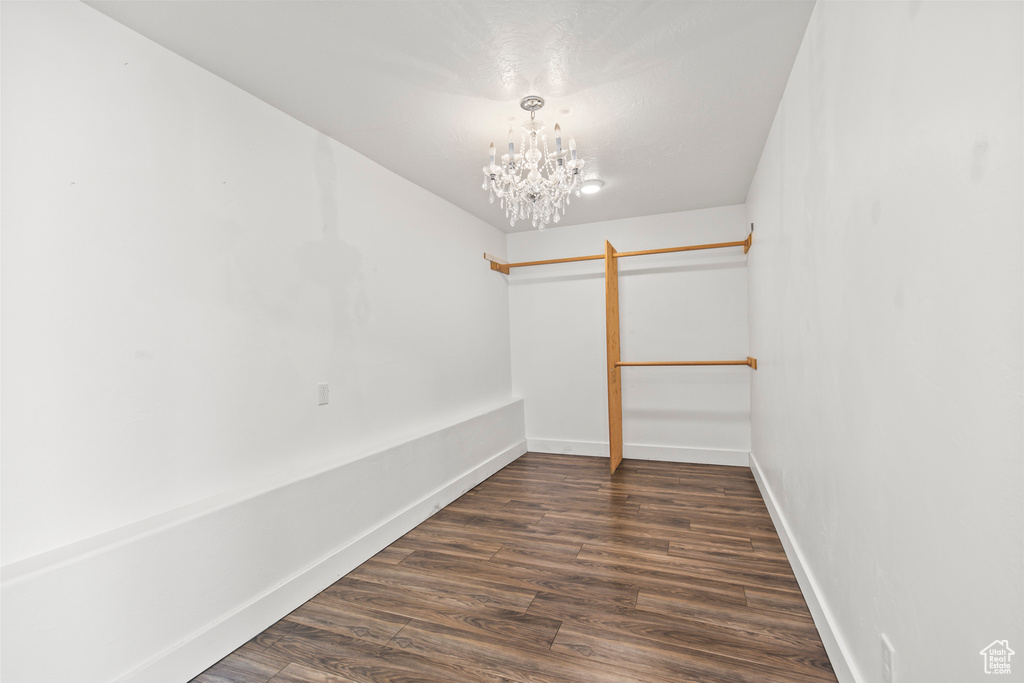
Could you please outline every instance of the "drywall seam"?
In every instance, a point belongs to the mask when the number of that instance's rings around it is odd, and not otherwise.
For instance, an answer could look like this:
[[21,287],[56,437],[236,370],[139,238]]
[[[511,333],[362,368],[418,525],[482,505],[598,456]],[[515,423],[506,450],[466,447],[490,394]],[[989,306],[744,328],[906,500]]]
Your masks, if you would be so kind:
[[[711,464],[748,467],[748,451],[671,446],[635,444],[624,444],[624,457],[632,459],[699,464]],[[599,457],[609,457],[608,442],[597,442],[539,439],[527,439],[528,450],[534,452],[579,455]]]
[[380,524],[321,560],[290,577],[269,592],[259,596],[218,622],[205,628],[174,647],[161,653],[133,671],[117,679],[117,683],[143,683],[190,679],[308,599],[367,560],[433,514],[526,452],[526,441],[522,440],[507,448],[438,489],[422,497]]
[[847,655],[849,649],[844,643],[839,633],[832,625],[837,622],[820,596],[817,582],[807,568],[796,541],[791,534],[788,524],[769,487],[753,452],[749,456],[750,468],[786,553],[833,668],[840,683],[861,683],[865,680],[854,667],[852,658]]

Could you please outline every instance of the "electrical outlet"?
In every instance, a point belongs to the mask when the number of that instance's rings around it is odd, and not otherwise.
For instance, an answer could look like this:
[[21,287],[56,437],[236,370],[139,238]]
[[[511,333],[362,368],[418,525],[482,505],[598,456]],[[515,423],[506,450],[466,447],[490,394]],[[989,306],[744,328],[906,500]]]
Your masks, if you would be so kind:
[[881,634],[882,666],[882,683],[896,683],[895,670],[895,652],[894,648],[885,634]]
[[329,402],[329,387],[327,383],[319,383],[318,386],[318,405],[327,405]]

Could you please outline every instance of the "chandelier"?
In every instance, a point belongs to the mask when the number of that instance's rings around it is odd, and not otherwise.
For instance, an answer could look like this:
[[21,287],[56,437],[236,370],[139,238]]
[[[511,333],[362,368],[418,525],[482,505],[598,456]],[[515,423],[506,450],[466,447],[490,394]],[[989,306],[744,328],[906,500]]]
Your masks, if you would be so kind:
[[488,190],[490,204],[498,197],[512,226],[519,220],[531,220],[533,226],[543,231],[548,223],[559,221],[570,201],[572,192],[579,196],[582,183],[581,170],[585,162],[577,157],[575,141],[570,136],[567,149],[563,149],[561,129],[558,124],[554,125],[555,150],[550,152],[543,122],[536,119],[536,111],[543,107],[544,99],[538,96],[529,96],[521,99],[520,106],[530,112],[530,120],[523,124],[519,152],[515,152],[513,128],[509,130],[508,153],[501,156],[500,165],[496,164],[495,145],[491,143],[489,151],[489,165],[483,168],[484,179],[483,189]]

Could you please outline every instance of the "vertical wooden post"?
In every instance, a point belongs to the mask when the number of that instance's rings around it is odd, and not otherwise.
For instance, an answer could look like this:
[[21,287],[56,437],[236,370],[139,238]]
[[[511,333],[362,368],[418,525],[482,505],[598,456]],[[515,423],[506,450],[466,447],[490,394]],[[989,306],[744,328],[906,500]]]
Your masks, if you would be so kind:
[[607,339],[609,432],[610,472],[614,473],[622,459],[623,446],[622,431],[621,370],[617,364],[620,360],[620,339],[618,283],[616,251],[607,240],[605,246],[606,323]]

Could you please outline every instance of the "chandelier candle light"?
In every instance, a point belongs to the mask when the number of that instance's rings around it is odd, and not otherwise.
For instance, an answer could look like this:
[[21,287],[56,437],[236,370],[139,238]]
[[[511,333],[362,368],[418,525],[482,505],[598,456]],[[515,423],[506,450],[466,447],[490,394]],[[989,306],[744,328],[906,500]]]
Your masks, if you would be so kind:
[[544,123],[536,118],[536,111],[544,106],[544,99],[538,96],[529,96],[520,101],[520,107],[530,112],[530,121],[523,124],[520,152],[515,151],[513,129],[509,130],[508,153],[501,156],[500,165],[496,164],[495,145],[491,143],[489,151],[489,165],[483,168],[484,180],[482,189],[490,191],[489,201],[493,204],[495,196],[499,197],[512,226],[520,219],[530,219],[534,227],[542,231],[549,222],[557,223],[563,214],[573,192],[579,197],[582,182],[581,173],[584,161],[577,158],[575,141],[570,136],[567,149],[563,149],[561,130],[557,122],[554,127],[555,151],[549,151]]

